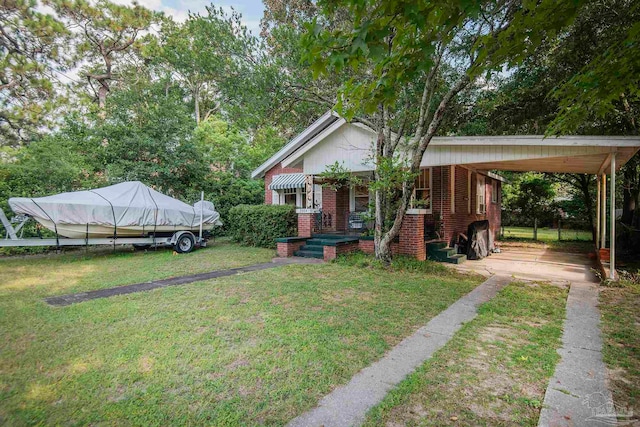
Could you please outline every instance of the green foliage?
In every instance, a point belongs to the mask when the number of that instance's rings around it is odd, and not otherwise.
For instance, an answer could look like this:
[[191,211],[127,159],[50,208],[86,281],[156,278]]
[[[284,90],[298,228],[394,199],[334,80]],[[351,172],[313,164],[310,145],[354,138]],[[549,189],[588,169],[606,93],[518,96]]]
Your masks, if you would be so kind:
[[151,25],[158,19],[159,15],[145,8],[134,2],[131,6],[117,4],[107,0],[99,0],[92,2],[85,0],[48,0],[47,3],[68,26],[78,29],[72,46],[75,61],[82,64],[80,75],[84,76],[82,85],[97,99],[99,110],[103,112],[106,105],[106,98],[111,89],[112,82],[117,79],[126,63],[134,58],[128,57],[135,44],[140,33],[150,29]]
[[342,265],[352,266],[360,268],[383,269],[387,271],[404,272],[432,275],[447,276],[451,274],[455,274],[441,263],[433,261],[419,261],[414,258],[406,256],[400,256],[394,257],[392,263],[388,266],[376,259],[371,255],[360,252],[354,252],[340,256],[334,261]]
[[257,130],[252,138],[247,132],[240,131],[238,127],[216,116],[212,116],[199,123],[194,132],[194,138],[199,150],[205,155],[205,160],[213,170],[233,172],[241,177],[248,177],[251,171],[256,168],[283,146],[285,141],[279,136],[273,127],[264,127]]
[[229,232],[233,240],[247,246],[255,246],[269,248],[276,248],[275,238],[294,236],[297,234],[297,217],[294,207],[289,205],[239,205],[230,209],[228,217],[229,227]]
[[610,117],[618,111],[637,129],[637,122],[640,117],[638,109],[630,107],[640,101],[640,21],[640,5],[636,2],[614,2],[608,9],[616,9],[614,20],[610,22],[611,30],[595,37],[599,41],[604,39],[600,45],[602,49],[594,54],[586,64],[581,64],[581,69],[567,81],[557,87],[552,94],[559,103],[560,111],[551,124],[548,134],[573,133],[588,121]]
[[556,195],[556,190],[555,185],[541,174],[533,173],[525,173],[523,174],[514,175],[512,182],[503,184],[503,195],[502,204],[504,217],[502,222],[506,225],[523,225],[532,226],[535,217],[539,223],[544,222],[550,223],[554,218],[555,214],[554,209],[555,208],[554,199]]
[[239,178],[232,174],[227,172],[211,172],[205,177],[203,181],[192,184],[191,190],[187,193],[186,200],[191,201],[199,200],[201,190],[205,192],[205,200],[213,201],[216,209],[220,214],[223,222],[223,227],[217,227],[214,231],[216,235],[224,235],[228,234],[228,230],[233,228],[233,221],[230,217],[229,213],[232,208],[241,204],[254,205],[263,203],[264,199],[264,186],[261,181]]
[[35,0],[4,1],[0,7],[0,20],[2,27],[0,34],[0,145],[15,145],[32,140],[41,130],[43,123],[55,122],[49,114],[55,111],[62,99],[56,91],[51,69],[64,70],[70,65],[69,58],[65,56],[65,44],[71,34],[62,22],[52,16],[37,10]]
[[177,23],[170,19],[164,20],[158,35],[147,37],[147,45],[142,48],[142,55],[148,61],[159,68],[163,74],[173,75],[188,92],[191,98],[195,119],[197,123],[213,114],[221,112],[221,101],[228,101],[234,97],[240,84],[249,73],[257,48],[257,42],[242,24],[240,15],[234,11],[229,15],[212,5],[206,7],[206,14],[191,14],[184,23]]
[[20,151],[14,161],[7,163],[0,163],[0,207],[11,217],[10,210],[6,200],[11,197],[33,197],[49,195],[55,193],[74,190],[104,183],[98,176],[90,174],[91,167],[87,161],[77,150],[77,146],[70,141],[60,137],[52,136],[32,143],[26,148]]

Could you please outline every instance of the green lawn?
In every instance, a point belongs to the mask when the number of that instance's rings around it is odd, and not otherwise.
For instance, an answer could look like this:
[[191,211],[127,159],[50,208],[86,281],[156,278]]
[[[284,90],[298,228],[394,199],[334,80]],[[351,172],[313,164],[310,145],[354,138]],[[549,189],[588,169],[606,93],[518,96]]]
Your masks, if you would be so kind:
[[196,250],[191,254],[178,255],[168,248],[144,251],[134,251],[131,246],[118,247],[115,252],[104,247],[92,247],[88,253],[81,249],[72,250],[62,254],[49,253],[44,255],[31,255],[8,257],[0,257],[0,296],[4,296],[8,293],[30,292],[32,296],[46,296],[84,291],[210,271],[237,267],[270,261],[275,255],[275,251],[261,248],[244,248],[224,240],[219,240],[215,243],[209,243],[209,247]]
[[347,262],[316,265],[295,265],[219,279],[53,308],[41,301],[45,296],[126,284],[163,277],[265,261],[274,254],[270,251],[221,243],[189,255],[175,256],[169,251],[138,253],[53,255],[0,260],[0,425],[85,425],[89,424],[128,425],[281,425],[317,404],[320,398],[379,357],[391,347],[482,281],[477,276],[461,276],[428,262],[419,268],[388,271]]
[[[503,239],[533,239],[533,227],[504,227],[504,232]],[[591,232],[583,230],[565,230],[563,229],[561,234],[562,240],[572,241],[592,241],[592,236]],[[547,242],[558,241],[558,229],[542,228],[538,228],[538,240]]]
[[556,351],[561,345],[561,335],[566,303],[567,289],[541,284],[511,283],[492,300],[480,307],[478,317],[463,326],[453,339],[420,368],[406,379],[368,414],[366,426],[392,426],[409,425],[431,426],[454,425],[537,425],[539,414],[548,382],[560,357]]
[[609,369],[609,382],[615,403],[620,412],[640,414],[640,281],[636,277],[635,282],[631,280],[623,280],[614,287],[603,287],[600,296],[600,308],[602,315],[602,330],[604,338],[603,358]]

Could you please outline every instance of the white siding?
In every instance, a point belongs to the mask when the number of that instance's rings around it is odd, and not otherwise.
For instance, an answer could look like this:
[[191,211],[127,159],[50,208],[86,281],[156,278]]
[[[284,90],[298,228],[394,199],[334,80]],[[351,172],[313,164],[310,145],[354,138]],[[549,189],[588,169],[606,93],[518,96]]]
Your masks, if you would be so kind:
[[337,162],[343,165],[345,168],[354,172],[365,171],[369,171],[373,169],[372,164],[367,164],[373,153],[373,145],[375,141],[375,134],[360,127],[350,124],[345,124],[338,129],[326,138],[304,155],[303,170],[305,174],[319,174],[326,171],[327,167]]

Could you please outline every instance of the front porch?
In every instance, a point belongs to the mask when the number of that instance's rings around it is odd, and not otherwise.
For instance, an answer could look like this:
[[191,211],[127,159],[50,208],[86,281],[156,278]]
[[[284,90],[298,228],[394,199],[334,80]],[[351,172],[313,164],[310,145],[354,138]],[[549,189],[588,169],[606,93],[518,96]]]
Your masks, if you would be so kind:
[[[298,209],[298,236],[276,239],[278,256],[284,257],[299,256],[319,258],[328,261],[335,259],[338,255],[355,251],[360,251],[371,254],[375,252],[373,236],[363,235],[362,230],[352,229],[347,233],[334,230],[327,232],[317,228],[320,211],[316,209]],[[392,254],[409,256],[421,261],[427,260],[427,248],[429,244],[436,242],[440,243],[439,247],[433,249],[434,253],[449,245],[433,235],[429,231],[427,214],[423,212],[406,214],[398,237],[391,245]]]

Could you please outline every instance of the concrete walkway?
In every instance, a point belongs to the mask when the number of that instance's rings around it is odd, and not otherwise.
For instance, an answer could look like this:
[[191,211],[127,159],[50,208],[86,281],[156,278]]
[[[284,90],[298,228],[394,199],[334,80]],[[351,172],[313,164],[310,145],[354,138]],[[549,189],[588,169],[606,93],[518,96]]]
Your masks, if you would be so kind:
[[566,319],[564,323],[563,344],[559,352],[562,358],[558,365],[546,391],[538,426],[599,426],[616,424],[616,416],[611,394],[607,387],[606,378],[606,368],[602,358],[601,350],[603,344],[599,327],[600,315],[597,307],[598,299],[598,283],[584,281],[571,283],[566,309]]
[[236,268],[223,270],[219,270],[192,275],[171,278],[153,281],[91,291],[45,298],[45,301],[52,306],[67,306],[72,304],[90,300],[151,290],[171,286],[180,285],[217,278],[235,275],[241,273],[270,269],[289,264],[311,264],[322,263],[322,260],[307,258],[291,257],[293,258],[274,258],[272,262],[257,264]]
[[428,359],[439,349],[445,345],[464,323],[476,318],[478,306],[494,297],[496,293],[511,281],[510,277],[500,276],[493,276],[468,294],[457,301],[391,350],[380,360],[365,368],[355,375],[348,384],[337,388],[322,399],[316,408],[292,420],[288,425],[292,427],[343,427],[359,425],[365,420],[366,413],[383,399],[389,391]]

